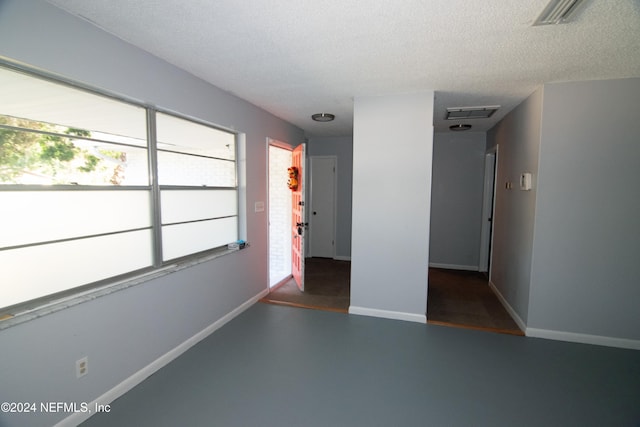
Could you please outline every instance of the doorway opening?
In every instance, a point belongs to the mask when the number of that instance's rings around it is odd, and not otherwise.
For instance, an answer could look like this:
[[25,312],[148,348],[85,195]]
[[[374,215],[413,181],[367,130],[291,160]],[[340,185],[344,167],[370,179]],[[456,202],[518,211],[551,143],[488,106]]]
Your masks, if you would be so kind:
[[266,303],[301,308],[348,313],[350,302],[350,261],[337,260],[328,258],[306,258],[305,263],[305,289],[302,293],[293,278],[271,289],[269,294],[259,301]]
[[270,140],[268,148],[268,191],[269,251],[269,287],[273,288],[286,281],[292,276],[292,261],[291,256],[292,250],[291,239],[292,205],[291,191],[288,187],[289,176],[286,170],[292,165],[292,150],[279,143]]
[[[310,168],[316,173],[306,174],[305,143],[293,149],[285,144],[270,140],[268,148],[269,183],[269,293],[260,302],[347,313],[350,302],[350,261],[335,260],[336,184],[337,161],[334,155],[308,159]],[[297,189],[290,188],[288,170],[292,167],[298,168]],[[316,246],[305,251],[305,237],[308,233]],[[305,187],[309,190],[310,200],[304,201]],[[308,216],[305,211],[308,204],[311,208]],[[318,230],[313,238],[313,227]],[[306,176],[310,180],[307,187]]]
[[491,259],[495,201],[498,147],[486,153],[484,161],[484,182],[482,212],[481,243],[479,249],[479,269],[458,270],[439,268],[429,268],[427,309],[427,322],[431,324],[450,326],[523,336],[524,334],[500,301],[490,284]]

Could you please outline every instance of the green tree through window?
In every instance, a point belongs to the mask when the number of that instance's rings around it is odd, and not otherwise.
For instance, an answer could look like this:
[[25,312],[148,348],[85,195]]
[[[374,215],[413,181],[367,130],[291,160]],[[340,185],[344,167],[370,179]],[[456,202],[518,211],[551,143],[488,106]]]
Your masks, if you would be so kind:
[[83,129],[63,127],[21,118],[0,115],[0,182],[7,184],[17,184],[24,183],[27,176],[36,177],[51,184],[75,184],[78,174],[100,174],[99,180],[106,184],[119,185],[122,180],[127,153],[116,150],[94,147],[80,147],[78,143],[84,138],[91,138],[91,132]]

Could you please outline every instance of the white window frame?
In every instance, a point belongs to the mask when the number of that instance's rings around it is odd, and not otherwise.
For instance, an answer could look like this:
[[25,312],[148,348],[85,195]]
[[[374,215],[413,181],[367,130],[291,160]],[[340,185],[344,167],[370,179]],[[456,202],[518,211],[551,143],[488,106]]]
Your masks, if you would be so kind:
[[[152,261],[150,266],[70,288],[52,294],[44,295],[4,307],[0,301],[0,330],[11,322],[2,319],[17,319],[21,313],[30,313],[43,307],[49,307],[53,304],[71,299],[81,302],[88,292],[107,293],[145,281],[150,278],[179,269],[197,262],[202,262],[235,251],[227,249],[227,244],[214,247],[210,247],[176,258],[163,260],[161,209],[160,193],[162,188],[158,181],[157,143],[156,138],[156,113],[166,114],[199,125],[204,126],[233,135],[234,147],[233,157],[235,178],[235,185],[231,187],[221,187],[217,189],[231,190],[235,191],[235,241],[239,238],[245,220],[241,205],[241,186],[239,182],[239,161],[240,141],[243,136],[236,131],[217,126],[206,121],[163,109],[67,80],[0,59],[0,67],[14,72],[18,72],[36,79],[41,79],[60,85],[110,99],[119,102],[146,109],[147,147],[150,181],[148,186],[132,186],[128,187],[108,186],[97,186],[57,185],[49,186],[0,184],[0,192],[23,191],[131,191],[150,191],[150,209],[151,223],[149,228],[152,232]],[[191,186],[177,186],[178,190],[202,190],[202,188]],[[26,247],[43,245],[43,241],[22,246]],[[11,250],[11,247],[0,247],[0,251]],[[83,237],[67,239],[73,241]],[[207,188],[214,192],[217,188]]]

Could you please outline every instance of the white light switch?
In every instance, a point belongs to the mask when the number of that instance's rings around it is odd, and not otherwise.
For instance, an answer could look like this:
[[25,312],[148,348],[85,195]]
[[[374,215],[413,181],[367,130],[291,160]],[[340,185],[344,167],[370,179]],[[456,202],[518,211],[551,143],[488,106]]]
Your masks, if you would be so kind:
[[264,202],[260,201],[256,202],[255,201],[254,210],[256,212],[262,212],[265,210],[265,206]]
[[520,189],[526,191],[531,190],[532,186],[532,174],[530,173],[522,173],[520,177]]

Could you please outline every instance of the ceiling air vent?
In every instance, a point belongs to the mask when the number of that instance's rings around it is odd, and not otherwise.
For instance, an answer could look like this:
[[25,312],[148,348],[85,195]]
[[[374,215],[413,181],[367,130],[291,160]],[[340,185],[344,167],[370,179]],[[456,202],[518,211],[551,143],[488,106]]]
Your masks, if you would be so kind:
[[488,118],[492,116],[494,112],[498,110],[501,106],[480,106],[476,107],[463,107],[447,108],[446,120],[474,119]]
[[583,0],[552,0],[546,7],[538,18],[534,21],[533,26],[548,25],[560,24],[566,22],[576,11],[583,2]]

